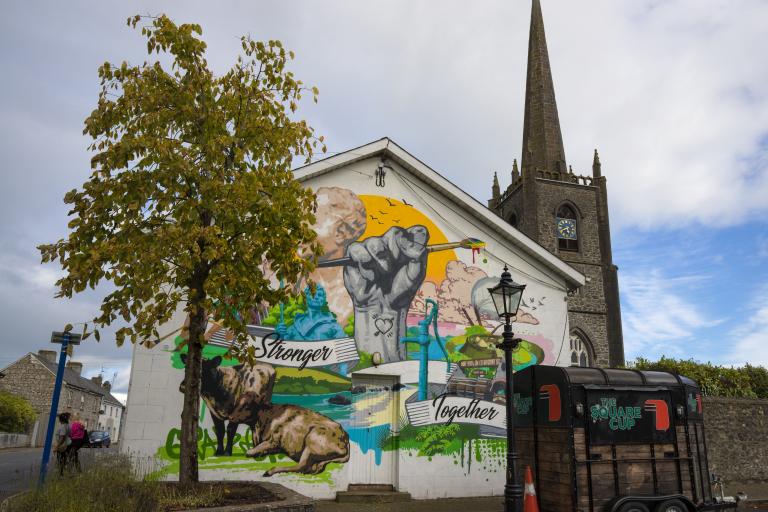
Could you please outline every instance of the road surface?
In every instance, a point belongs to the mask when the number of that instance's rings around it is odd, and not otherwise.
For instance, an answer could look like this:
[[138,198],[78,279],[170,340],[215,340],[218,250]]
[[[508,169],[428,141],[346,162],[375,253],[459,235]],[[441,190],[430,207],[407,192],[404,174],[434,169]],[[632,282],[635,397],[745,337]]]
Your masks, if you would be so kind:
[[39,471],[42,453],[42,448],[19,448],[0,450],[0,500],[23,490],[27,489],[36,482]]

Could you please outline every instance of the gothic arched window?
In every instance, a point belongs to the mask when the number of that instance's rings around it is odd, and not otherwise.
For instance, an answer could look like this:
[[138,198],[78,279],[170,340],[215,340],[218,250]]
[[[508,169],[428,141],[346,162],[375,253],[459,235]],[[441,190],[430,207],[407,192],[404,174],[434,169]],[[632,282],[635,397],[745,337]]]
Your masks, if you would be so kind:
[[516,228],[517,228],[518,223],[518,219],[517,214],[513,212],[509,217],[508,219],[508,223],[512,226]]
[[570,205],[564,204],[559,207],[556,213],[556,235],[558,239],[558,246],[560,250],[573,251],[578,251],[578,244],[577,221],[576,213]]
[[593,365],[592,350],[590,343],[583,336],[575,332],[570,334],[570,360],[571,366],[590,367]]

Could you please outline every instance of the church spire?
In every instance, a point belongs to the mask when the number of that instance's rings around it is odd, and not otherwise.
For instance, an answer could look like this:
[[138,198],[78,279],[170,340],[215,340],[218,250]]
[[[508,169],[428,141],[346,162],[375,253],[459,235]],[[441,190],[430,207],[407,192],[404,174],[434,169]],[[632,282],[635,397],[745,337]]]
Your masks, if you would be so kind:
[[598,153],[597,149],[595,149],[594,154],[592,170],[593,168],[593,177],[597,178],[602,176],[601,175],[601,164]]
[[530,30],[524,118],[522,158],[523,174],[538,169],[566,173],[567,169],[556,103],[553,83],[547,48],[540,0],[533,0]]

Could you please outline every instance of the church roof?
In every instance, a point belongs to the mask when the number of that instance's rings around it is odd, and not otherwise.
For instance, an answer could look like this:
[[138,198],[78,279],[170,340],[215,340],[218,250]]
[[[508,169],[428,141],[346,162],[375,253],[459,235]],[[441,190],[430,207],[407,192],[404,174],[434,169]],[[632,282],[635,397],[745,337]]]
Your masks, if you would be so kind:
[[566,172],[567,169],[553,82],[552,73],[549,60],[542,12],[540,0],[533,0],[530,29],[523,131],[522,162],[523,173],[529,170],[539,169],[555,172]]
[[501,235],[505,241],[523,253],[532,257],[555,274],[565,280],[569,289],[584,286],[585,280],[583,275],[506,222],[470,195],[391,140],[387,137],[304,166],[294,170],[294,177],[301,182],[320,176],[358,161],[377,156],[387,157],[397,163],[404,169],[448,198],[461,210]]

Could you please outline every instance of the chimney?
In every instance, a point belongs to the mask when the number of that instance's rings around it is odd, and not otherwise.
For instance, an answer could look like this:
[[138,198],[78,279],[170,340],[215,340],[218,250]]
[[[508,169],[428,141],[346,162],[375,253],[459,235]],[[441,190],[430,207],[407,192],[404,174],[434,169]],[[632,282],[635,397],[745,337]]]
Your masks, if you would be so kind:
[[56,351],[50,350],[39,350],[38,353],[38,357],[39,357],[44,360],[56,363],[57,353]]
[[66,364],[66,367],[73,371],[78,375],[81,375],[83,366],[84,365],[80,362],[71,361]]
[[111,384],[109,381],[105,381],[102,385],[103,389],[105,389],[107,393],[111,392]]
[[91,377],[91,381],[100,386],[102,385],[102,376],[100,373],[99,375]]

